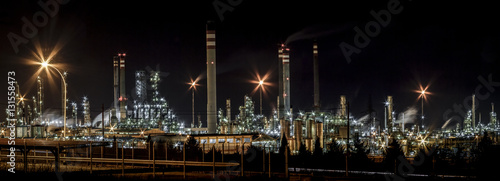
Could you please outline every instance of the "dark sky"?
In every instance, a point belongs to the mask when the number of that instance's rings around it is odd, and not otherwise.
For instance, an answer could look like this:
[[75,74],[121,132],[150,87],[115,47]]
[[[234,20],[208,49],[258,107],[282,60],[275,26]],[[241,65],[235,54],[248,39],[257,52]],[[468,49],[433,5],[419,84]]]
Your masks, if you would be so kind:
[[[401,112],[412,106],[420,107],[416,90],[419,84],[430,85],[428,91],[433,93],[425,104],[426,122],[430,125],[440,127],[444,122],[445,112],[464,102],[479,86],[480,94],[491,93],[479,100],[479,111],[483,116],[482,122],[489,123],[490,102],[500,103],[499,85],[486,90],[478,77],[490,78],[494,82],[500,82],[499,65],[500,40],[498,24],[499,12],[493,3],[485,1],[428,1],[424,0],[378,1],[284,1],[243,0],[223,14],[224,20],[220,19],[213,5],[214,0],[200,1],[135,1],[129,2],[119,1],[71,0],[67,4],[59,6],[59,11],[49,18],[47,25],[36,28],[38,32],[15,52],[7,37],[10,32],[22,36],[23,16],[32,22],[33,15],[44,10],[34,0],[4,1],[0,11],[0,44],[1,72],[4,77],[8,71],[16,71],[16,78],[21,86],[21,92],[29,97],[35,94],[35,85],[32,77],[39,66],[27,64],[35,58],[31,53],[37,44],[49,53],[56,45],[62,47],[52,62],[64,64],[61,70],[68,71],[68,99],[81,103],[83,95],[89,97],[94,117],[100,112],[101,105],[111,106],[113,89],[112,64],[113,55],[123,52],[127,53],[127,90],[130,95],[134,84],[133,76],[136,70],[155,69],[158,65],[163,74],[160,94],[165,97],[180,119],[189,121],[191,113],[191,96],[186,83],[191,79],[206,73],[205,26],[207,20],[215,20],[217,28],[217,91],[218,107],[225,107],[225,98],[232,98],[233,116],[243,101],[243,96],[252,92],[256,85],[248,82],[255,79],[255,74],[271,73],[269,82],[273,84],[264,97],[264,114],[268,115],[276,104],[278,72],[277,45],[287,41],[291,51],[291,103],[295,111],[312,109],[313,101],[312,40],[317,38],[319,49],[321,109],[332,110],[338,107],[340,95],[345,94],[351,103],[351,112],[356,118],[366,114],[370,97],[379,119],[383,119],[383,103],[387,95],[394,96],[395,112]],[[339,46],[343,42],[354,46],[355,26],[365,31],[365,26],[376,19],[369,13],[384,11],[394,2],[399,2],[400,13],[391,14],[391,20],[370,38],[370,42],[351,57],[351,63],[347,62]],[[60,108],[59,76],[54,76],[56,84],[46,84],[46,108]],[[202,79],[196,94],[196,111],[203,115],[206,110],[206,80]],[[6,108],[7,98],[3,92],[0,97],[2,110]],[[7,84],[2,82],[1,90],[7,91]],[[253,97],[258,106],[258,91]],[[218,1],[230,5],[225,0]],[[5,117],[4,110],[0,116]]]

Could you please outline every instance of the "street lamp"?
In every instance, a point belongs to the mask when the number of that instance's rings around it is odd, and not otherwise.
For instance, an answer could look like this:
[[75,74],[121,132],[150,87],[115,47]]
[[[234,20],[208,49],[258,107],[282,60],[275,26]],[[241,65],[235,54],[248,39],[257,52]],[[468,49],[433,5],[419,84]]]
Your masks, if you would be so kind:
[[66,124],[66,102],[67,86],[65,78],[67,73],[65,71],[64,74],[59,71],[55,66],[48,64],[48,61],[42,61],[41,65],[43,69],[44,68],[47,69],[50,67],[54,69],[58,72],[61,77],[62,82],[63,84],[62,88],[64,89],[62,93],[63,94],[62,103],[63,114],[64,124],[63,137],[66,137],[66,129],[67,131]]
[[189,89],[191,89],[192,93],[192,126],[190,127],[194,128],[195,119],[194,112],[194,97],[197,83],[196,85],[196,81],[191,80],[193,81],[189,84],[191,85]]
[[427,90],[429,86],[428,84],[424,89],[421,84],[420,86],[420,90],[415,92],[420,93],[419,97],[417,98],[420,99],[421,99],[421,118],[422,122],[421,123],[421,127],[424,128],[424,99],[427,100],[427,96],[425,95],[431,95],[431,93],[427,91]]
[[254,78],[257,78],[249,81],[249,82],[253,84],[257,84],[257,86],[253,89],[251,93],[253,95],[260,87],[260,115],[262,115],[262,95],[264,93],[266,93],[265,86],[272,86],[272,84],[268,82],[265,82],[266,78],[267,80],[270,75],[270,72],[268,72],[263,76],[261,76],[257,73],[256,73]]
[[259,81],[260,93],[260,115],[262,115],[262,94],[264,81],[262,80]]
[[387,101],[385,101],[384,104],[384,129],[387,129],[387,107],[389,106],[389,102]]

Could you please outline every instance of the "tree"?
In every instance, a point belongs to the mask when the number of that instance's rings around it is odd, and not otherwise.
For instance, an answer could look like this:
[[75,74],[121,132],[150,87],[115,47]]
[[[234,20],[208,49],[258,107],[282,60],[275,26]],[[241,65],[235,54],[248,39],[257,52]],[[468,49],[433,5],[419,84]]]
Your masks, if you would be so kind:
[[196,158],[198,159],[199,155],[200,157],[202,151],[200,147],[199,148],[199,144],[197,141],[193,136],[189,136],[186,141],[185,148],[183,149],[186,149],[186,159],[189,158]]
[[399,165],[401,161],[397,158],[400,156],[404,157],[404,154],[402,150],[400,145],[394,137],[393,137],[386,151],[384,162],[385,168],[392,172],[397,168],[397,165]]
[[316,139],[314,147],[313,154],[315,157],[319,157],[323,156],[323,148],[322,150],[321,145],[319,137],[316,137]]
[[328,151],[326,154],[327,159],[330,164],[327,165],[331,167],[332,168],[339,169],[344,167],[345,165],[345,159],[344,152],[344,148],[334,140],[332,142],[328,144]]
[[311,158],[311,152],[306,148],[305,144],[301,142],[299,146],[299,151],[298,155],[293,156],[297,158],[297,159],[293,161],[296,163],[297,167],[309,167],[309,161]]
[[355,137],[354,142],[354,149],[351,153],[350,158],[353,162],[353,166],[355,167],[362,168],[371,168],[372,161],[368,158],[368,156],[369,150],[367,150],[365,144],[358,138],[360,137]]
[[[288,142],[286,138],[286,135],[283,135],[281,141],[279,152],[281,155],[284,155],[285,150],[288,146]],[[287,151],[290,152],[290,150]]]
[[480,154],[488,150],[491,146],[493,142],[492,141],[490,137],[489,137],[487,132],[485,131],[483,134],[483,136],[481,140],[478,145],[478,149],[479,153]]

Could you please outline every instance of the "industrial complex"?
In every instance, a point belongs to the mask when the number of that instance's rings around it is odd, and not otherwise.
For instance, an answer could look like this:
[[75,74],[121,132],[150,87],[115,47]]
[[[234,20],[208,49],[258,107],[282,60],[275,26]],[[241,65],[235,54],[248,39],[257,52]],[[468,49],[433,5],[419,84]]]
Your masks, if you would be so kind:
[[[161,94],[160,85],[162,81],[159,70],[139,70],[134,72],[135,78],[134,92],[126,92],[125,85],[129,81],[125,80],[127,56],[124,52],[108,58],[113,67],[113,90],[109,95],[114,97],[112,105],[103,105],[101,113],[93,118],[90,113],[90,98],[85,97],[82,101],[67,104],[64,90],[62,97],[63,110],[47,112],[44,102],[44,88],[46,81],[38,75],[36,82],[36,95],[32,96],[30,104],[25,101],[17,84],[15,115],[7,117],[6,120],[15,120],[15,129],[8,128],[8,121],[3,124],[0,137],[8,137],[14,129],[17,138],[42,138],[62,140],[93,140],[97,141],[119,139],[123,141],[134,141],[140,144],[142,141],[167,139],[176,143],[175,145],[181,147],[183,141],[192,136],[202,145],[208,148],[215,146],[217,150],[224,147],[227,154],[238,152],[239,148],[252,145],[265,147],[276,153],[282,144],[288,144],[291,154],[298,154],[301,146],[305,146],[306,150],[313,152],[315,148],[321,148],[323,152],[329,152],[328,146],[333,142],[349,147],[356,139],[363,141],[370,150],[370,155],[374,157],[383,155],[391,140],[397,140],[401,145],[405,155],[409,157],[417,155],[420,148],[425,145],[446,146],[453,147],[449,140],[460,140],[471,148],[486,132],[495,143],[500,130],[493,103],[491,103],[491,111],[487,117],[477,116],[474,100],[476,95],[472,95],[472,108],[467,111],[465,118],[462,122],[447,121],[441,129],[430,129],[416,122],[406,123],[404,113],[398,117],[394,111],[393,101],[398,97],[387,96],[384,108],[384,120],[378,120],[370,114],[362,120],[353,118],[349,110],[349,98],[343,95],[338,98],[338,109],[324,111],[321,104],[318,66],[318,43],[312,43],[314,75],[311,79],[314,83],[314,103],[309,112],[294,110],[291,104],[291,91],[293,80],[290,69],[294,57],[290,57],[290,50],[286,44],[280,44],[275,59],[279,65],[278,94],[275,110],[269,115],[262,115],[262,108],[258,112],[257,102],[247,95],[242,96],[245,105],[232,105],[230,98],[224,103],[217,102],[216,71],[217,66],[216,49],[216,26],[210,22],[206,26],[206,67],[207,91],[206,120],[196,119],[193,111],[192,120],[186,125],[175,116],[174,107]],[[413,116],[418,115],[421,123],[425,119],[422,106],[422,113],[414,112]],[[62,87],[67,87],[66,82],[62,81]],[[421,91],[421,96],[425,96],[425,90]],[[63,81],[66,74],[61,74]]]

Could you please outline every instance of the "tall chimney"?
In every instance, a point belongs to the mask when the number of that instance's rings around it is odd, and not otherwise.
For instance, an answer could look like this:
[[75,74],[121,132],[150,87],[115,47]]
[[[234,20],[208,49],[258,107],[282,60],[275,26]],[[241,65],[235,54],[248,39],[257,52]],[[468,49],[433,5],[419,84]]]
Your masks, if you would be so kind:
[[347,108],[347,104],[346,97],[345,95],[341,95],[340,98],[340,105],[341,109],[340,113],[341,119],[346,119],[347,117],[346,112]]
[[318,112],[320,111],[320,103],[319,84],[319,71],[318,56],[317,43],[318,42],[314,41],[313,46],[313,58],[314,84],[314,106],[313,106],[315,111]]
[[287,48],[283,43],[282,48],[282,53],[283,59],[282,57],[283,75],[283,95],[284,117],[288,117],[288,113],[292,114],[290,108],[291,108],[290,103],[290,81],[289,62],[289,48]]
[[490,114],[490,127],[492,128],[496,128],[497,124],[496,112],[495,114],[494,109],[494,103],[491,103],[492,110]]
[[228,99],[226,99],[226,117],[229,124],[231,121],[231,101],[228,97]]
[[283,46],[285,45],[281,44],[278,48],[278,89],[279,89],[278,91],[277,110],[278,110],[277,113],[278,120],[285,116],[283,103],[284,102],[283,97]]
[[126,104],[126,100],[127,100],[126,96],[125,77],[126,79],[125,72],[125,58],[126,54],[124,53],[122,54],[118,54],[120,65],[120,99],[119,97],[120,105],[120,122],[125,120],[126,118],[126,110],[125,108]]
[[206,26],[206,40],[207,46],[206,44],[207,54],[207,63],[206,61],[207,67],[207,124],[208,134],[212,134],[216,133],[217,114],[216,91],[216,46],[215,27],[213,22],[208,22]]
[[391,133],[392,133],[393,121],[393,113],[392,115],[393,109],[393,100],[392,96],[388,96],[387,99],[387,104],[388,102],[387,109],[387,123],[386,127],[388,128],[388,132]]
[[113,103],[114,115],[116,118],[116,111],[119,110],[118,102],[119,94],[119,85],[120,75],[119,77],[120,71],[120,66],[119,61],[120,61],[118,56],[113,56],[113,91],[114,101]]
[[472,124],[473,134],[475,130],[475,108],[476,110],[475,105],[475,94],[473,94],[472,97]]

